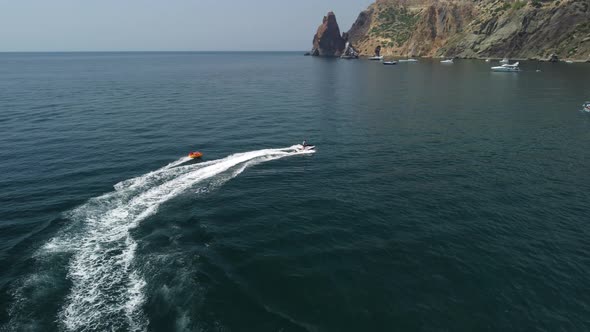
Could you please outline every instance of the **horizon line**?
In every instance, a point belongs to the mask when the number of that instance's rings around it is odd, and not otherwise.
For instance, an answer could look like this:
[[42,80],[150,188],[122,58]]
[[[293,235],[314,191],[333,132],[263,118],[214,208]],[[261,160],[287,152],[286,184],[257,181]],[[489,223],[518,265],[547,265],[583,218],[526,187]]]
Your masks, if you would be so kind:
[[209,53],[230,52],[235,53],[239,52],[246,53],[252,53],[275,52],[308,52],[304,50],[68,50],[66,51],[0,51],[0,53],[144,53],[148,52],[153,53]]

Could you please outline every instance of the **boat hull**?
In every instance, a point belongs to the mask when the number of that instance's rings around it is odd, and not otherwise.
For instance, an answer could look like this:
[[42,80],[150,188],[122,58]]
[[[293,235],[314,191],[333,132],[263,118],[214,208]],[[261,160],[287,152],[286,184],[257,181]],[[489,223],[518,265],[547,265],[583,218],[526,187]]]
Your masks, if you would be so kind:
[[512,67],[492,67],[491,70],[495,72],[517,72],[522,71],[518,68]]
[[297,151],[308,151],[315,150],[315,146],[313,145],[306,145],[304,146],[300,144],[296,147]]
[[519,62],[517,62],[513,64],[504,64],[500,66],[491,67],[492,72],[493,71],[502,72],[519,72],[520,70],[519,66]]

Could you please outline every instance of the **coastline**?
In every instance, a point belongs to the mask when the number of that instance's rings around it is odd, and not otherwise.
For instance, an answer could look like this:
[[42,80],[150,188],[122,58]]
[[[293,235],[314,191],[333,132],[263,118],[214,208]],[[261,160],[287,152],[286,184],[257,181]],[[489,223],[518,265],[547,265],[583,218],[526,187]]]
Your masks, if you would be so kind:
[[[449,56],[435,56],[431,57],[427,56],[415,56],[393,55],[384,55],[383,60],[397,59],[404,58],[427,59],[447,59],[451,58],[454,59],[477,60],[482,60],[499,61],[505,58],[500,57],[491,57],[487,58],[477,57],[471,57]],[[553,62],[557,63],[570,61],[574,63],[590,63],[590,58],[585,60],[569,58],[559,59],[556,61],[552,61],[548,59],[537,58],[533,58],[505,57],[512,61],[526,61],[549,62]],[[364,59],[371,57],[371,55],[360,55],[359,58]]]

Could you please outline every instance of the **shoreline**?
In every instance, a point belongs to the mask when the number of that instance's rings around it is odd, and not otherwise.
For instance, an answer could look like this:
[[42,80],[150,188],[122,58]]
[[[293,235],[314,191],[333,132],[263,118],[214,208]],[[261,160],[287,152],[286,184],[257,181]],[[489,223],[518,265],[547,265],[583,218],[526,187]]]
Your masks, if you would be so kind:
[[[480,60],[484,61],[489,59],[491,61],[499,61],[505,58],[500,57],[491,57],[487,58],[477,57],[443,56],[414,56],[392,55],[383,55],[383,60],[414,58],[417,59],[455,59],[476,60]],[[555,62],[555,63],[571,61],[573,63],[590,63],[590,58],[585,60],[581,59],[576,59],[568,58],[560,59],[553,61],[549,59],[531,58],[505,57],[512,61],[526,61],[549,62]],[[364,55],[360,55],[358,59],[366,59],[372,56]]]

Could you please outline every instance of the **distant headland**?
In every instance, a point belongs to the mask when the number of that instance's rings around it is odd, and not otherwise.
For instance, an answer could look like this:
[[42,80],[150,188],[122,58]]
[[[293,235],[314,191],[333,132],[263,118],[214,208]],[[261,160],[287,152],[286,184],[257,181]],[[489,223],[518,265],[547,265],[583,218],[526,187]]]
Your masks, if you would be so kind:
[[590,3],[586,0],[556,0],[552,1],[532,0],[528,1],[510,0],[479,1],[457,0],[377,0],[360,14],[348,32],[341,34],[334,13],[330,12],[325,16],[314,37],[311,55],[322,56],[372,56],[377,49],[384,56],[456,57],[465,58],[501,58],[505,57],[525,59],[550,60],[565,59],[590,62]]

